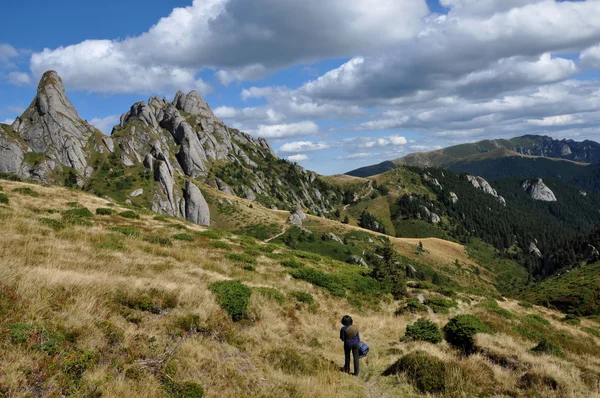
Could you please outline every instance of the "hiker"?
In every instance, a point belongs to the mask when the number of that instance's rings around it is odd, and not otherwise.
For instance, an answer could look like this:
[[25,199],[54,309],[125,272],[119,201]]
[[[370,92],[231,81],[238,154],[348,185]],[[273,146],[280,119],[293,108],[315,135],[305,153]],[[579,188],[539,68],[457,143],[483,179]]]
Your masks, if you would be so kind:
[[350,352],[352,352],[354,363],[354,376],[359,376],[359,348],[360,338],[357,326],[353,325],[353,321],[351,317],[346,314],[342,319],[341,323],[344,325],[340,331],[340,338],[344,343],[345,363],[343,371],[350,374]]

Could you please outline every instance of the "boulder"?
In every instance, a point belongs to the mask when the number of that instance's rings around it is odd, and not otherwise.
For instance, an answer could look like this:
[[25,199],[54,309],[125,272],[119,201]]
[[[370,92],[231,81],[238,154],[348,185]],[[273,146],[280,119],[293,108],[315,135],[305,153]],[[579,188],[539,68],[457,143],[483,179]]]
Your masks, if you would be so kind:
[[206,201],[199,188],[193,183],[189,181],[186,181],[184,197],[185,201],[185,216],[188,221],[205,226],[210,226],[210,210]]
[[129,197],[136,197],[141,196],[144,192],[145,191],[141,188],[139,188],[130,193]]
[[348,262],[353,263],[351,264],[356,264],[362,267],[368,268],[368,265],[362,257],[356,255],[352,255],[349,259]]
[[521,187],[532,199],[540,201],[552,202],[556,202],[557,199],[553,192],[544,184],[542,178],[538,179],[532,180],[527,180],[521,183]]
[[541,252],[537,246],[534,242],[530,242],[529,248],[528,249],[530,254],[533,254],[540,258],[542,258],[543,257]]
[[451,200],[453,204],[456,204],[458,201],[458,197],[454,192],[450,192]]
[[332,240],[341,244],[344,244],[342,240],[338,236],[331,232],[329,232],[328,234],[327,232],[327,237],[331,240]]

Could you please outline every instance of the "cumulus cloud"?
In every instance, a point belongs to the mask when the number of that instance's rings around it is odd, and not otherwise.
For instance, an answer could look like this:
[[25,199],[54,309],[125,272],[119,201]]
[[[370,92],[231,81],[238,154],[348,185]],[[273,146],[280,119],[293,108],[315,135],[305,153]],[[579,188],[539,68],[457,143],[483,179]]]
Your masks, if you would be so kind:
[[591,67],[600,70],[600,45],[594,46],[587,49],[582,52],[580,56],[580,60],[582,64],[586,67]]
[[258,0],[251,3],[245,0],[196,0],[188,7],[174,9],[170,15],[160,20],[143,35],[122,40],[89,40],[71,46],[45,50],[31,56],[31,69],[36,77],[49,69],[56,69],[67,84],[75,89],[105,92],[146,92],[150,87],[168,88],[175,87],[190,88],[204,85],[195,76],[200,70],[210,68],[217,70],[216,76],[224,85],[236,80],[256,79],[279,68],[303,62],[310,62],[325,58],[345,57],[358,52],[370,52],[416,35],[428,10],[424,0],[382,0],[373,8],[371,0],[331,0],[300,2],[293,0]]
[[2,123],[2,124],[11,125],[13,124],[11,123],[13,123],[15,119],[13,118],[11,119],[5,119]]
[[288,158],[287,159],[293,162],[298,162],[305,161],[309,159],[307,155],[302,154],[298,154],[296,155],[288,156]]
[[17,57],[19,54],[17,50],[12,46],[8,44],[2,43],[0,43],[0,65],[4,64],[4,65],[8,64],[11,59]]
[[102,118],[94,118],[89,121],[89,123],[99,129],[103,134],[109,135],[112,131],[113,126],[119,122],[120,116],[118,115],[113,115]]
[[319,126],[315,123],[311,121],[305,121],[303,122],[286,124],[268,125],[262,125],[258,126],[258,130],[256,131],[256,135],[266,138],[284,138],[300,136],[308,136],[317,134],[319,130]]
[[31,82],[30,76],[26,73],[20,72],[11,72],[7,74],[7,80],[12,84],[19,85],[23,85],[30,84]]
[[283,145],[279,148],[279,152],[290,153],[307,152],[311,152],[323,150],[332,148],[330,143],[324,142],[299,141],[298,141],[296,142],[290,142]]

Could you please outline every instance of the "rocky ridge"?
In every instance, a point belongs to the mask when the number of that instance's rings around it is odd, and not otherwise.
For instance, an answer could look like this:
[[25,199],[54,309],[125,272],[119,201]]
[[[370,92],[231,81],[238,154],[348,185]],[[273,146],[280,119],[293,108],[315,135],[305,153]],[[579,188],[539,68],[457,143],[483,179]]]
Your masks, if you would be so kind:
[[277,158],[267,141],[226,126],[216,117],[207,103],[194,91],[187,94],[179,91],[172,102],[156,97],[134,104],[121,117],[110,136],[106,136],[82,119],[67,97],[61,79],[55,71],[48,71],[41,78],[36,97],[28,109],[10,126],[0,125],[0,171],[41,182],[80,186],[100,195],[123,201],[130,200],[133,205],[147,207],[156,212],[186,219],[204,225],[210,224],[209,206],[200,188],[206,184],[229,195],[236,195],[272,207],[289,208],[302,207],[315,214],[326,214],[342,198],[336,188],[325,183],[313,172],[307,171],[298,165]]
[[505,206],[506,206],[506,201],[503,196],[498,195],[497,191],[491,187],[491,185],[486,180],[481,177],[469,175],[465,176],[469,182],[476,188],[481,190],[486,193],[496,198],[498,202]]

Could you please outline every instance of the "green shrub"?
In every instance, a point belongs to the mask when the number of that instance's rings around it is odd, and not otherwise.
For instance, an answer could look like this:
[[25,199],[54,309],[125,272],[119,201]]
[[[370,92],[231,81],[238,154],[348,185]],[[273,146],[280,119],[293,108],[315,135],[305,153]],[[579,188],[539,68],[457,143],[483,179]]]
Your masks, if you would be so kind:
[[115,214],[115,210],[107,208],[97,208],[96,210],[96,214],[99,215],[111,215]]
[[542,328],[546,326],[550,326],[550,322],[548,320],[541,316],[537,314],[528,314],[523,318],[523,322],[530,325],[540,327]]
[[133,211],[128,210],[121,213],[120,212],[120,216],[126,218],[131,219],[135,219],[139,220],[140,219],[140,215],[137,213]]
[[132,227],[111,227],[110,230],[116,232],[117,232],[129,237],[137,237],[135,238],[141,237],[142,233],[138,230]]
[[213,241],[209,243],[214,248],[228,251],[232,251],[232,248],[227,243],[220,241]]
[[308,293],[297,291],[295,291],[289,294],[298,302],[306,304],[311,305],[314,303],[314,299],[312,295]]
[[550,355],[562,358],[564,354],[557,344],[551,341],[543,339],[534,347],[530,350],[535,354],[540,355],[546,354],[544,355]]
[[553,377],[546,375],[541,375],[536,373],[530,372],[526,372],[521,378],[518,385],[520,389],[527,390],[534,390],[537,392],[539,392],[545,388],[549,388],[553,390],[557,390],[558,386],[557,381]]
[[579,325],[581,322],[580,318],[575,315],[571,314],[567,314],[561,321],[571,325]]
[[178,298],[176,293],[172,292],[163,291],[156,289],[148,289],[150,290],[138,291],[124,291],[124,290],[117,292],[116,301],[123,306],[137,310],[159,314],[166,309],[171,309],[176,307],[178,303]]
[[183,233],[179,234],[176,234],[172,236],[173,238],[174,239],[182,241],[192,242],[194,241],[194,237],[191,235]]
[[78,202],[68,202],[67,205],[69,207],[75,208],[84,207]]
[[279,248],[277,247],[279,246],[272,244],[267,244],[259,247],[259,250],[264,253],[271,253]]
[[480,319],[472,315],[465,314],[467,315],[459,315],[451,319],[443,328],[444,336],[448,343],[466,353],[471,353],[474,349],[474,338],[477,333],[489,333],[489,329],[484,325]]
[[181,224],[175,223],[171,223],[166,225],[167,227],[180,230],[187,230],[189,229],[185,226]]
[[458,306],[456,302],[452,300],[448,300],[440,297],[430,297],[425,300],[425,304],[432,309],[434,313],[444,314],[448,314],[450,308]]
[[442,335],[439,326],[435,323],[429,320],[423,319],[419,319],[412,325],[408,325],[406,328],[406,332],[403,341],[424,341],[436,344],[442,342]]
[[238,281],[234,280],[216,282],[210,285],[210,289],[217,297],[219,305],[231,316],[234,321],[238,321],[247,317],[248,309],[248,302],[252,292],[250,288]]
[[281,292],[277,290],[272,288],[262,287],[256,287],[258,288],[253,288],[253,291],[270,300],[276,301],[277,303],[281,304],[285,302],[285,297]]
[[204,230],[206,231],[198,232],[197,235],[199,236],[206,237],[208,238],[217,240],[222,238],[222,235],[216,231],[214,230]]
[[407,299],[406,304],[395,311],[395,316],[399,316],[407,312],[414,314],[421,312],[428,312],[428,308],[420,302],[418,298],[411,297]]
[[36,191],[35,191],[30,188],[26,187],[21,187],[23,188],[16,188],[11,191],[14,192],[29,196],[34,197],[38,197],[41,195]]
[[246,264],[251,264],[253,265],[257,263],[256,259],[246,254],[242,253],[230,253],[232,254],[227,254],[225,257],[230,260]]
[[9,325],[9,333],[11,341],[16,344],[23,344],[29,341],[31,336],[35,330],[33,326],[29,324],[21,323],[14,323]]
[[344,295],[346,290],[337,279],[332,276],[312,268],[302,267],[293,270],[291,274],[293,278],[304,280],[314,285],[327,289],[333,296],[340,297],[346,296]]
[[41,223],[49,226],[56,231],[61,230],[65,228],[65,225],[61,222],[57,220],[49,218],[41,218],[39,219],[40,223]]
[[190,332],[194,333],[201,329],[201,323],[200,316],[196,314],[186,314],[175,319],[174,323],[177,328],[185,332]]
[[9,204],[9,199],[7,195],[3,193],[0,193],[0,204]]
[[94,365],[98,360],[98,356],[94,352],[90,351],[79,352],[71,353],[66,357],[63,363],[63,373],[67,376],[74,381],[78,381],[83,376],[84,372]]
[[288,259],[280,262],[281,265],[285,267],[292,268],[300,268],[304,265],[295,259]]
[[405,373],[409,381],[423,394],[432,394],[444,392],[446,383],[445,378],[446,366],[444,362],[437,358],[429,355],[422,351],[416,351],[404,356],[386,370],[383,374],[384,376],[395,375],[401,372]]
[[170,219],[167,216],[163,215],[157,215],[153,217],[154,220],[159,221],[167,221]]
[[79,207],[81,208],[76,208],[66,211],[63,213],[64,217],[69,218],[90,218],[94,217],[94,215],[91,211],[84,207]]
[[144,236],[143,240],[150,243],[155,244],[167,246],[171,246],[172,245],[172,241],[170,239],[161,237],[159,236]]
[[163,385],[168,394],[172,398],[204,398],[204,391],[201,385],[191,381],[178,383],[169,378],[165,377],[163,380]]

